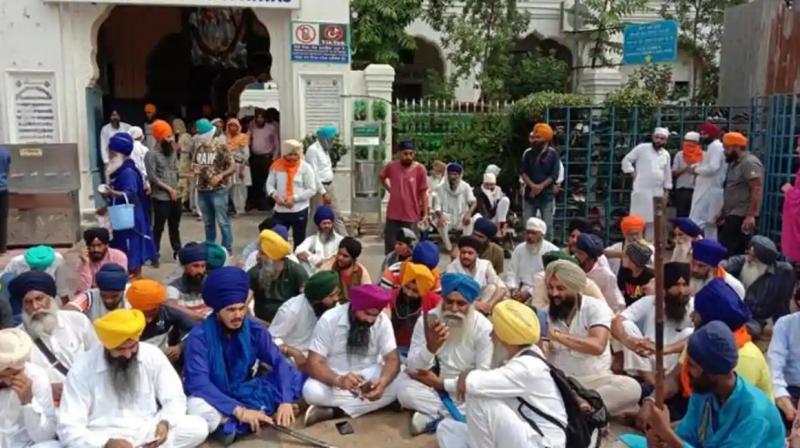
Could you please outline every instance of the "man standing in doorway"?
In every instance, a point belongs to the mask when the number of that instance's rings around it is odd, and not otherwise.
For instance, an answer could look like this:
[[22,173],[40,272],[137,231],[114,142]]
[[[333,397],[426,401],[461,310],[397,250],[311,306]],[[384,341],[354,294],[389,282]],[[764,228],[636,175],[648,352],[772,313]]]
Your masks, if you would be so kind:
[[[108,147],[110,139],[113,135],[119,132],[128,132],[131,126],[128,123],[122,122],[118,110],[115,108],[111,110],[109,117],[109,123],[105,124],[101,129],[100,136],[100,154],[103,168],[109,163],[109,154]],[[99,172],[105,173],[105,169],[103,169]]]
[[727,248],[730,255],[743,255],[749,246],[750,237],[756,232],[756,220],[758,216],[762,200],[763,182],[763,164],[755,155],[747,151],[748,139],[739,132],[729,132],[724,135],[723,140],[725,158],[728,163],[727,175],[724,186],[724,195],[722,212],[718,221],[720,228],[719,242]]
[[[523,204],[523,219],[526,221],[540,213],[542,219],[546,224],[547,229],[552,233],[554,206],[554,193],[553,186],[558,179],[560,163],[557,151],[550,146],[553,139],[553,130],[547,123],[537,123],[529,137],[530,148],[526,149],[522,158],[522,179],[525,184],[525,194]],[[549,233],[545,237],[549,237]]]
[[634,175],[633,189],[631,197],[630,215],[637,215],[643,217],[646,223],[646,230],[645,234],[648,240],[652,240],[654,235],[653,197],[666,196],[666,190],[672,189],[671,155],[664,149],[669,137],[669,129],[659,127],[655,129],[652,135],[651,143],[642,143],[633,148],[623,159],[621,163],[623,173]]
[[267,110],[256,109],[254,119],[250,129],[250,149],[251,153],[250,164],[252,183],[247,209],[256,208],[260,210],[268,210],[267,197],[264,189],[272,161],[276,154],[280,149],[280,141],[278,117],[278,112],[273,107]]
[[216,129],[207,119],[201,119],[196,122],[196,128],[198,133],[195,137],[195,145],[193,165],[197,177],[198,205],[201,210],[205,228],[205,236],[206,242],[216,242],[216,226],[219,225],[222,235],[221,244],[229,253],[233,253],[233,238],[228,209],[228,192],[226,182],[227,178],[234,173],[236,168],[232,156],[225,145],[219,143],[214,137]]
[[[334,126],[325,126],[320,128],[316,132],[317,140],[307,148],[305,155],[305,160],[314,170],[318,179],[324,187],[325,193],[321,194],[316,194],[311,200],[309,216],[315,216],[316,209],[324,204],[334,212],[334,229],[336,233],[343,236],[347,236],[347,230],[343,221],[340,213],[333,199],[333,182],[334,178],[333,163],[331,159],[330,153],[339,130]],[[314,229],[313,225],[310,221],[307,225],[307,234],[313,233]]]
[[414,142],[410,140],[405,140],[398,143],[398,158],[388,163],[379,174],[379,179],[389,193],[389,198],[386,216],[386,224],[384,229],[385,241],[385,253],[389,253],[394,249],[395,241],[399,228],[403,227],[412,228],[413,224],[428,221],[428,179],[424,165],[415,161],[416,148]]
[[178,193],[178,173],[176,147],[171,126],[166,121],[156,120],[153,124],[153,132],[156,138],[158,148],[148,152],[145,158],[149,181],[151,185],[151,197],[153,201],[154,216],[153,223],[153,234],[156,248],[160,260],[160,245],[165,223],[167,223],[173,258],[177,259],[177,254],[182,248],[180,236],[180,222],[182,207]]

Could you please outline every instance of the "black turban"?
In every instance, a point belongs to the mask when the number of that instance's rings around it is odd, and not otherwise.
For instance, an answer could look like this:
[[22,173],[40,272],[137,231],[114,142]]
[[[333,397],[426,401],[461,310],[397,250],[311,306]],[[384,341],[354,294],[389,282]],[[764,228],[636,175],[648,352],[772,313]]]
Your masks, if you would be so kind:
[[339,248],[344,248],[353,259],[357,259],[360,255],[362,251],[362,246],[360,242],[354,238],[350,237],[344,237],[340,243]]
[[103,244],[108,244],[110,240],[110,235],[107,229],[100,227],[94,227],[88,229],[84,231],[83,236],[86,245],[90,245],[95,239],[99,239]]
[[687,263],[675,262],[671,262],[664,264],[664,288],[668,289],[677,284],[680,279],[683,279],[688,286],[690,279],[690,265]]

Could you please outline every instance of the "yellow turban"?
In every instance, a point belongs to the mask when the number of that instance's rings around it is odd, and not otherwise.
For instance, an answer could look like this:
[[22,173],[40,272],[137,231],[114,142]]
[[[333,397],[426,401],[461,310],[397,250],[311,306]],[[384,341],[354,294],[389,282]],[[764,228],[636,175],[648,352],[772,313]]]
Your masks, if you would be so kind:
[[434,289],[436,282],[436,278],[430,269],[426,265],[410,262],[403,263],[400,277],[401,285],[407,285],[408,283],[415,282],[420,296],[424,296]]
[[540,324],[536,313],[529,307],[515,300],[504,300],[496,305],[493,309],[491,318],[495,333],[498,339],[506,344],[515,345],[532,345],[538,342],[540,338]]
[[550,142],[553,140],[553,131],[550,125],[546,123],[537,123],[534,127],[532,133],[533,135],[544,139],[545,141]]
[[126,296],[129,302],[134,309],[145,311],[156,309],[166,300],[166,288],[158,281],[147,279],[133,281],[127,291]]
[[742,134],[738,132],[729,132],[724,134],[723,138],[723,142],[725,146],[742,147],[747,147],[748,143],[748,139]]
[[285,239],[275,232],[267,229],[262,231],[259,236],[259,246],[261,253],[267,256],[271,260],[275,261],[283,259],[292,253],[291,247]]
[[144,315],[141,311],[137,310],[117,309],[95,320],[94,325],[98,338],[106,349],[114,349],[118,347],[128,340],[134,340],[138,341],[145,327],[146,323]]

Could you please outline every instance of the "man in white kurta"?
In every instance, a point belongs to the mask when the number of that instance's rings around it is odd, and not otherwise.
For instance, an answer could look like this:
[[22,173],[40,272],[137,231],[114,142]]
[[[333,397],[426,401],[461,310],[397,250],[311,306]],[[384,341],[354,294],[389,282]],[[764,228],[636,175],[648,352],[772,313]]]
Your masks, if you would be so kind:
[[[398,377],[399,389],[398,400],[404,407],[415,411],[411,421],[411,434],[416,435],[431,429],[432,423],[444,418],[454,418],[463,417],[464,405],[455,398],[457,377],[462,371],[475,369],[488,370],[492,362],[493,344],[491,338],[492,326],[489,320],[471,306],[480,293],[480,287],[476,281],[466,274],[445,273],[441,279],[443,296],[442,303],[428,314],[429,328],[425,328],[424,319],[417,319],[413,332],[407,363],[407,370]],[[457,410],[449,410],[447,406],[456,406]],[[449,399],[448,405],[443,404]]]
[[327,206],[318,207],[313,217],[318,230],[316,234],[309,236],[300,244],[296,247],[295,252],[296,256],[308,273],[310,275],[314,274],[323,264],[333,259],[336,255],[340,241],[344,238],[334,230],[334,224],[335,216],[332,209]]
[[103,164],[107,164],[109,160],[109,156],[108,145],[111,137],[118,132],[128,132],[131,126],[127,123],[121,121],[121,117],[116,109],[113,109],[109,116],[109,123],[105,124],[101,129],[100,136],[100,153]]
[[471,235],[462,237],[459,241],[459,253],[458,258],[452,261],[446,268],[446,272],[467,274],[477,281],[481,288],[481,293],[475,305],[477,310],[487,315],[491,313],[492,307],[504,297],[507,291],[506,286],[494,269],[490,261],[478,258],[482,245],[478,239]]
[[55,439],[56,419],[51,387],[46,373],[42,368],[28,362],[34,343],[24,331],[14,328],[0,330],[0,394],[0,447],[9,448],[57,448],[61,446]]
[[[331,157],[330,152],[335,142],[338,130],[335,126],[324,126],[316,130],[317,140],[308,147],[305,152],[304,159],[313,169],[324,192],[319,193],[311,198],[309,211],[310,216],[314,216],[316,209],[325,203],[332,209],[336,217],[334,224],[334,228],[339,235],[347,235],[347,230],[336,203],[334,193],[334,169]],[[308,233],[314,232],[310,220],[307,229]]]
[[534,276],[544,270],[542,255],[548,252],[558,250],[557,246],[544,239],[547,229],[546,223],[539,218],[533,217],[526,222],[526,241],[517,245],[512,254],[510,268],[505,276],[505,283],[512,297],[516,300],[525,302],[532,296],[534,288]]
[[[95,321],[96,332],[103,345],[94,348],[77,361],[68,375],[59,411],[58,435],[61,442],[68,448],[127,446],[140,447],[159,441],[162,448],[193,448],[203,443],[208,434],[208,426],[201,417],[187,415],[186,398],[180,378],[165,355],[157,346],[137,342],[145,326],[145,317],[140,310],[116,310]],[[131,384],[128,388],[122,384]]]
[[717,226],[716,221],[721,211],[723,204],[723,192],[727,166],[725,159],[723,145],[719,138],[721,131],[717,126],[711,123],[704,123],[700,128],[701,141],[707,145],[707,149],[700,164],[693,167],[692,171],[696,176],[691,209],[689,218],[702,228],[705,238],[717,239]]
[[335,271],[320,271],[311,276],[306,282],[303,293],[291,298],[280,306],[268,329],[276,345],[282,348],[283,353],[296,350],[302,352],[307,352],[312,341],[313,332],[319,317],[326,311],[336,305],[340,296],[339,283],[339,277]]
[[452,251],[452,244],[449,238],[449,230],[460,230],[465,235],[471,235],[474,222],[473,216],[477,206],[477,200],[470,185],[462,180],[463,168],[458,163],[449,163],[447,167],[447,180],[436,189],[437,200],[433,208],[436,227],[442,239],[444,247],[447,251]]
[[[459,395],[466,397],[466,424],[447,419],[441,423],[437,431],[439,446],[443,448],[485,448],[490,447],[505,448],[518,447],[547,448],[564,447],[566,443],[566,433],[560,426],[566,427],[568,420],[563,400],[541,350],[535,344],[540,340],[540,324],[533,310],[516,301],[504,301],[497,306],[492,316],[495,340],[506,356],[507,361],[501,366],[492,370],[468,370],[460,373],[456,387]],[[546,412],[550,420],[533,411],[531,407]],[[536,425],[538,432],[529,422]]]
[[652,240],[654,219],[653,206],[653,197],[663,196],[666,190],[672,190],[671,156],[664,148],[669,137],[669,131],[665,128],[656,128],[653,133],[651,143],[642,143],[633,148],[623,159],[621,163],[623,173],[635,175],[631,197],[630,214],[642,216],[647,224],[646,236]]

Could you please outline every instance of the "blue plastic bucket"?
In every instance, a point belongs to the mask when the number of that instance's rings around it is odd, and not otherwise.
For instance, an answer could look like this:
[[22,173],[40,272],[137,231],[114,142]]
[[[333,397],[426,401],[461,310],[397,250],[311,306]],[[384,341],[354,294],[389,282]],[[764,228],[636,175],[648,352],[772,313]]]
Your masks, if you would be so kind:
[[135,205],[129,203],[126,195],[122,195],[125,199],[125,203],[111,206],[108,207],[109,216],[112,229],[115,231],[120,231],[132,229],[135,227],[134,213]]

